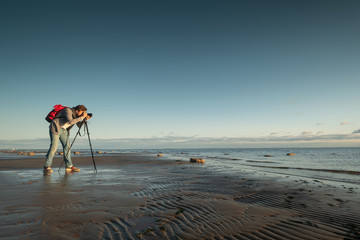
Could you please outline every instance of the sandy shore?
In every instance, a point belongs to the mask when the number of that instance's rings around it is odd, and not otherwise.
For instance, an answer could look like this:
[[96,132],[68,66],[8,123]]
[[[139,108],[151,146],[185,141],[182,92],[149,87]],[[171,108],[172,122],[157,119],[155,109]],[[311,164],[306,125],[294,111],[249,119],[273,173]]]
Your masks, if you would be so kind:
[[243,172],[239,173],[229,173],[218,167],[213,167],[151,156],[128,154],[122,154],[115,156],[96,156],[98,172],[94,174],[91,157],[73,157],[74,164],[82,169],[79,173],[66,174],[63,168],[59,173],[56,167],[62,159],[55,160],[54,173],[45,177],[41,170],[44,160],[35,158],[0,161],[1,196],[0,239],[360,239],[359,189],[342,185],[336,187],[317,180],[301,179],[279,179],[269,176]]

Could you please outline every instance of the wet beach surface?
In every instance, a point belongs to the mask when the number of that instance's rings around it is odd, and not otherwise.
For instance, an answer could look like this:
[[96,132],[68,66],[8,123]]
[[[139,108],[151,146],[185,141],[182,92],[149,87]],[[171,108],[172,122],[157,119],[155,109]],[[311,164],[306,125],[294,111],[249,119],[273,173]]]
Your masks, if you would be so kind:
[[119,154],[112,156],[97,156],[96,161],[98,172],[94,172],[91,157],[74,157],[74,163],[82,170],[78,173],[66,174],[63,167],[58,173],[57,168],[61,159],[55,160],[54,171],[51,175],[44,175],[41,170],[44,159],[34,158],[0,161],[1,196],[0,229],[0,237],[6,239],[212,239],[360,239],[359,188],[356,186],[342,185],[336,186],[327,184],[326,181],[313,180],[299,177],[279,178],[269,175],[242,171],[230,173],[219,166],[209,166],[205,164],[192,164],[187,161],[181,161],[142,154]]

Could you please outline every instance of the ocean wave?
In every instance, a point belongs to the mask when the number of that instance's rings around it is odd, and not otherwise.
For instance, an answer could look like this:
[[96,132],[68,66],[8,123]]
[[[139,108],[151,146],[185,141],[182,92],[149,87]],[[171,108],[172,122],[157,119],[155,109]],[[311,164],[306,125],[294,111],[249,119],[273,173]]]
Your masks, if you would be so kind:
[[358,171],[343,170],[329,169],[320,169],[306,168],[288,167],[276,167],[272,166],[254,165],[246,165],[248,166],[255,167],[268,168],[281,169],[298,170],[316,171],[321,172],[339,173],[344,174],[356,175],[360,175],[360,172]]
[[265,161],[251,160],[246,160],[246,162],[262,163],[273,163],[271,164],[275,163],[273,164],[278,164],[278,162],[269,161]]

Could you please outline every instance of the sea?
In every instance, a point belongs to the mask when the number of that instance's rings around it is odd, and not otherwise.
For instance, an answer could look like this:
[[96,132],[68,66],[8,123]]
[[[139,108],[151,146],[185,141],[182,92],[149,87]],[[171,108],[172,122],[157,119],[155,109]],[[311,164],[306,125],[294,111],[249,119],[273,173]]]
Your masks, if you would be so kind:
[[[321,180],[336,183],[344,183],[360,185],[360,148],[186,148],[184,149],[102,149],[101,155],[109,155],[125,153],[137,153],[154,155],[163,154],[163,159],[171,159],[175,160],[188,161],[192,158],[204,158],[207,166],[231,172],[254,172],[284,177],[298,177]],[[18,155],[0,152],[0,159],[19,158]],[[37,150],[35,157],[45,156],[46,150]],[[79,149],[82,155],[91,155],[90,151],[86,149]],[[95,159],[98,154],[99,149],[94,149]]]
[[201,158],[205,159],[207,165],[211,166],[231,172],[251,172],[262,173],[274,176],[303,178],[307,179],[324,181],[336,185],[344,183],[360,185],[360,148],[210,148],[203,148],[197,149],[164,149],[142,150],[131,150],[133,151],[157,154],[161,153],[166,157],[171,159],[188,161],[192,158]]

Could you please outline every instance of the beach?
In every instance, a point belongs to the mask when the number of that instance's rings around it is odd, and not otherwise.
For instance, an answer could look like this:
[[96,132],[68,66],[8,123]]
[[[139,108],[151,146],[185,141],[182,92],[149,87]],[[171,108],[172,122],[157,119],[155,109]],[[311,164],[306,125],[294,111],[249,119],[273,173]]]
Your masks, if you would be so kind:
[[324,181],[299,177],[279,178],[269,175],[243,171],[227,172],[223,167],[192,163],[190,161],[174,159],[168,156],[160,157],[151,153],[120,153],[109,155],[96,155],[97,174],[94,171],[92,159],[88,156],[73,157],[74,164],[82,170],[80,172],[67,174],[63,168],[58,171],[62,158],[55,158],[53,167],[54,172],[49,175],[44,175],[42,169],[44,158],[35,158],[1,159],[0,164],[1,194],[0,230],[0,239],[360,239],[360,215],[358,211],[360,204],[360,189],[355,186],[328,184]]

